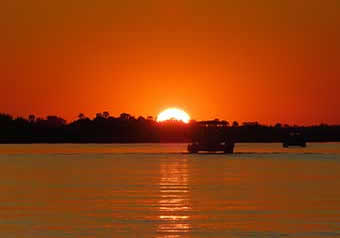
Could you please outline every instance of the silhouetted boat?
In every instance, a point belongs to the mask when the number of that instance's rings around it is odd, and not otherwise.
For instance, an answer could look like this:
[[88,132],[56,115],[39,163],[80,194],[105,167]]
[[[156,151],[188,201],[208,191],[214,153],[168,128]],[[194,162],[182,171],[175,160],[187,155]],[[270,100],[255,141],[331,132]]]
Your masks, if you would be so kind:
[[192,143],[188,145],[187,149],[188,149],[189,153],[197,153],[201,151],[214,152],[222,151],[225,153],[233,153],[234,147],[234,143],[226,137],[226,133],[227,123],[223,121],[222,122],[218,121],[203,121],[198,124],[198,128],[195,128],[194,135],[192,139]]
[[295,146],[306,147],[306,141],[304,137],[301,133],[297,132],[292,132],[284,139],[283,143],[283,147],[287,148],[287,147],[291,146]]

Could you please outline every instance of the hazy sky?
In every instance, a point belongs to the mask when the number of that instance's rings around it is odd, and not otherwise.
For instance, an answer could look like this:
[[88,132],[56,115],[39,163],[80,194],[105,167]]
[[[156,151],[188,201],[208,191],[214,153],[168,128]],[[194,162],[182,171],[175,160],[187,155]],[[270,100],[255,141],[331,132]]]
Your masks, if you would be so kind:
[[300,124],[325,123],[340,123],[339,97],[340,85],[340,0],[232,1],[208,1],[196,0],[168,1],[126,0],[122,1],[66,0],[45,1],[41,0],[1,0],[0,5],[0,90],[0,111],[25,116],[32,112],[37,115],[57,114],[69,120],[75,120],[80,111],[91,117],[97,112],[108,111],[115,116],[124,111],[137,116],[156,115],[161,110],[171,106],[176,106],[185,110],[197,120],[219,118],[227,120],[294,123]]

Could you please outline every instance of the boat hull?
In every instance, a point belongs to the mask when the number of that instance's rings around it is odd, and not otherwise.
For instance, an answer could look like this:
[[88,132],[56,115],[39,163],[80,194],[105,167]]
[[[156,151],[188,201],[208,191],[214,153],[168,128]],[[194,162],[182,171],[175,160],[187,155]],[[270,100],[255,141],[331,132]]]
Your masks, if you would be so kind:
[[196,143],[191,143],[193,144],[189,144],[187,149],[189,153],[198,153],[202,151],[209,152],[221,152],[230,154],[234,152],[234,143],[230,143],[213,145],[204,145]]

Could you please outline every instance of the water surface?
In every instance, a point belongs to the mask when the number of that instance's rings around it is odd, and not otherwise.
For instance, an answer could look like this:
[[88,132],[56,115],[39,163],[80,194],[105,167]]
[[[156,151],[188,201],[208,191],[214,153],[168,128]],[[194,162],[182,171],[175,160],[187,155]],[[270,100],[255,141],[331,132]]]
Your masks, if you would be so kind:
[[191,155],[185,152],[186,144],[121,144],[117,145],[75,144],[0,145],[0,237],[86,237],[157,237],[161,238],[204,237],[340,237],[340,143],[314,143],[305,148],[283,149],[280,144],[237,144],[234,155],[214,154]]

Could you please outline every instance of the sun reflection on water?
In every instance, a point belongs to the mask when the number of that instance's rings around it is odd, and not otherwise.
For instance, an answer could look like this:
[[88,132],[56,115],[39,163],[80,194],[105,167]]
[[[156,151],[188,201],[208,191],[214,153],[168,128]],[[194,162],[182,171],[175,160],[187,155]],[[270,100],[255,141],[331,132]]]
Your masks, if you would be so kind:
[[190,190],[188,183],[189,178],[188,167],[188,162],[186,159],[182,159],[171,162],[161,163],[160,168],[161,177],[160,182],[160,195],[159,206],[160,216],[159,214],[160,223],[158,226],[158,237],[174,238],[181,237],[181,234],[189,232],[191,228],[189,211],[191,210]]

